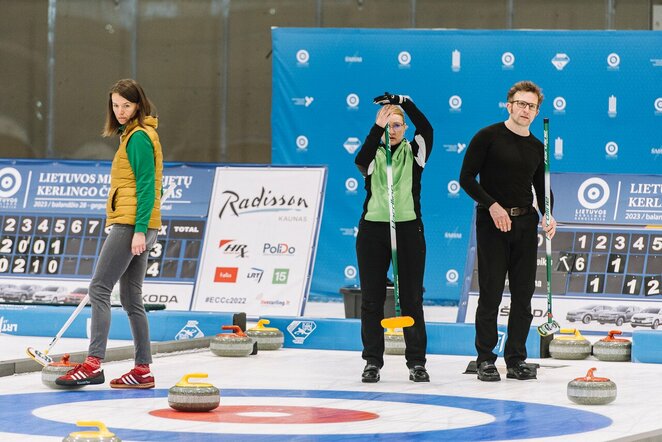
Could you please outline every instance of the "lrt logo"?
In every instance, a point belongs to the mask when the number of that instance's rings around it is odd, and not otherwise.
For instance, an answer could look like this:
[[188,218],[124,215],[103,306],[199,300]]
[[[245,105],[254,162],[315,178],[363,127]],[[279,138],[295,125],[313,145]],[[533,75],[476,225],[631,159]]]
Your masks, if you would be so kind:
[[263,247],[263,255],[291,256],[295,254],[295,250],[296,250],[294,246],[290,246],[285,243],[280,243],[273,245],[270,243],[265,243]]
[[291,322],[287,327],[288,332],[289,332],[293,339],[293,344],[303,344],[308,337],[313,333],[316,328],[316,323],[313,321],[300,321],[296,320]]
[[223,254],[236,255],[237,258],[247,258],[247,245],[243,244],[235,243],[233,239],[221,239],[219,244],[219,248],[221,248]]
[[214,282],[219,283],[235,283],[237,279],[238,267],[216,267],[214,278]]
[[264,272],[263,269],[255,268],[254,267],[248,272],[247,277],[247,279],[252,280],[253,280],[257,283],[260,283],[262,277]]

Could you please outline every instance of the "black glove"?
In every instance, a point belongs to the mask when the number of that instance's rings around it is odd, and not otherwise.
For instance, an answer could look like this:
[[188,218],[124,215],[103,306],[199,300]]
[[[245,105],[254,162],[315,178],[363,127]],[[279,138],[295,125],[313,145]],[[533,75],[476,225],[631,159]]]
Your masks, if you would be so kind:
[[384,95],[377,96],[373,99],[373,103],[381,105],[390,104],[394,104],[399,105],[403,103],[409,99],[402,95],[391,94],[385,91]]

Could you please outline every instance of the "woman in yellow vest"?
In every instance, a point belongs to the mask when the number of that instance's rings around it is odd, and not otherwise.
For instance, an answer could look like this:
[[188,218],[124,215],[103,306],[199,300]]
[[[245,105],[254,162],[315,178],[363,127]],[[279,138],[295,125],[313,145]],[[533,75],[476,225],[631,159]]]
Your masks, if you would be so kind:
[[112,163],[111,172],[111,185],[107,202],[107,226],[112,226],[102,248],[89,289],[92,312],[89,349],[86,360],[56,380],[57,384],[63,386],[76,386],[105,383],[105,379],[101,363],[105,356],[110,324],[110,297],[114,286],[119,281],[121,304],[128,315],[135,347],[135,368],[110,382],[111,388],[153,388],[155,384],[149,365],[152,361],[148,322],[142,299],[142,286],[146,270],[149,250],[155,242],[161,223],[160,205],[163,165],[162,150],[156,130],[158,123],[153,106],[138,83],[130,78],[118,81],[110,90],[105,126],[102,133],[106,137],[120,134],[120,144]]

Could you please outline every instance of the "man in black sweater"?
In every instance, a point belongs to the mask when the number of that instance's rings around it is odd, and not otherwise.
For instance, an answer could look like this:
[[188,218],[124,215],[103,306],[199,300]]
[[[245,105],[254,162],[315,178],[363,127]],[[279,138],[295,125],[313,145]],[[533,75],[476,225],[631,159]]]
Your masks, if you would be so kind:
[[[507,95],[508,120],[481,129],[472,139],[466,152],[460,174],[460,186],[477,202],[476,225],[479,295],[475,321],[478,379],[485,381],[500,381],[500,375],[494,364],[497,358],[493,350],[498,341],[497,317],[507,274],[510,288],[510,310],[504,356],[507,367],[507,377],[521,380],[535,379],[536,375],[525,362],[527,355],[525,343],[532,320],[531,301],[535,289],[538,213],[533,206],[533,185],[538,202],[544,202],[544,145],[530,132],[529,127],[538,114],[543,98],[540,88],[531,81],[521,81],[512,86]],[[543,212],[543,228],[550,238],[555,234],[556,222],[550,215],[549,226]]]

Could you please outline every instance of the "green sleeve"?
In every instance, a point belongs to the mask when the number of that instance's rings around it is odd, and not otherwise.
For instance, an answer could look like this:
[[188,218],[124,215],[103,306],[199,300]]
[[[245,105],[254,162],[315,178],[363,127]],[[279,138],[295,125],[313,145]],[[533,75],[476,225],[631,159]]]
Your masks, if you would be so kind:
[[126,148],[129,161],[136,178],[136,194],[137,200],[135,232],[146,232],[154,205],[155,197],[155,164],[153,148],[151,141],[146,133],[142,130],[134,133],[129,140]]

